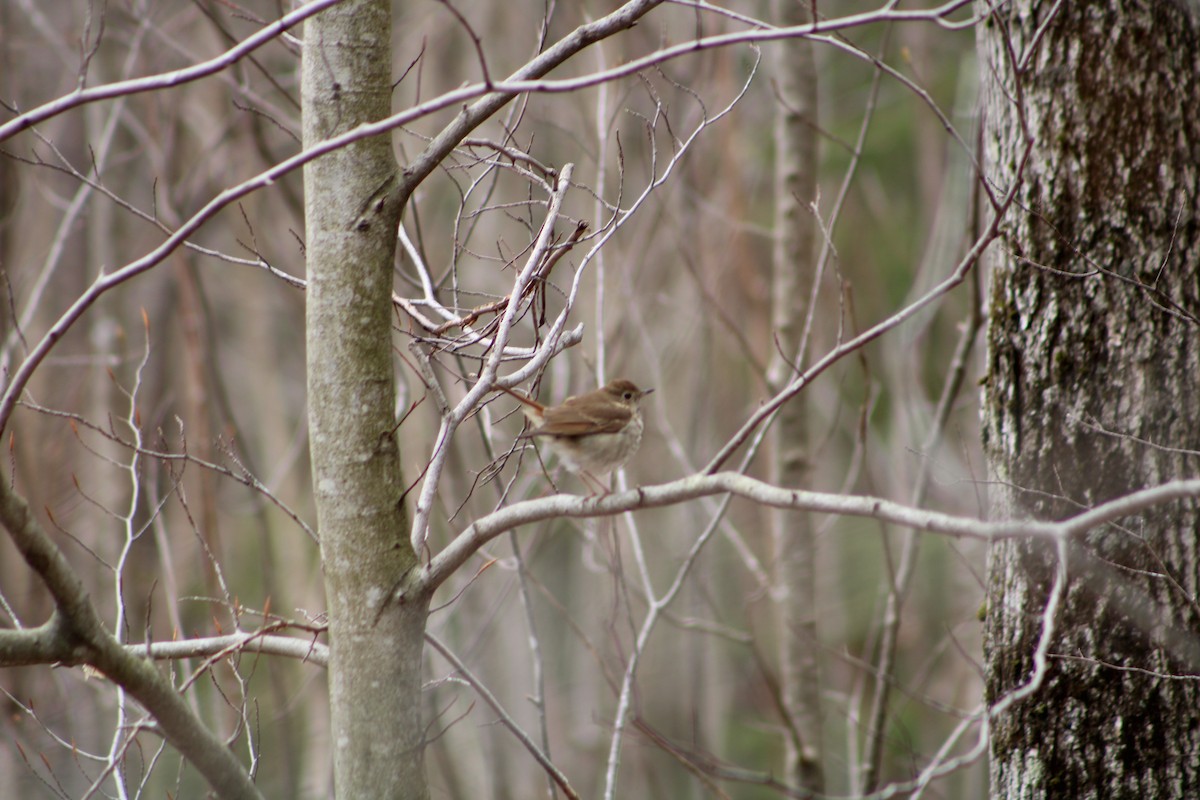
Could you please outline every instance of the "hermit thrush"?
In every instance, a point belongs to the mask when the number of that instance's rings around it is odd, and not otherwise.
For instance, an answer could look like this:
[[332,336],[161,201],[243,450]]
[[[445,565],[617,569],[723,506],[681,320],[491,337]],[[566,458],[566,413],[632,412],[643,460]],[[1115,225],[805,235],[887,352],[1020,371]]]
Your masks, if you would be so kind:
[[508,389],[501,389],[519,401],[523,412],[534,426],[523,438],[541,437],[569,470],[579,475],[586,482],[588,478],[605,491],[595,475],[609,473],[622,466],[637,450],[641,442],[644,426],[639,401],[654,389],[642,391],[628,379],[618,379],[594,391],[568,398],[559,406],[546,406]]

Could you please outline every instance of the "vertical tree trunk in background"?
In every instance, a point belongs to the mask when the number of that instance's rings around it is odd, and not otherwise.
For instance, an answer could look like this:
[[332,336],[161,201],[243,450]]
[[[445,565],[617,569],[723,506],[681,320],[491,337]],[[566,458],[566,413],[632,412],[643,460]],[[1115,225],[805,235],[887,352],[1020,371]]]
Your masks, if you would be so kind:
[[[395,168],[388,137],[375,137],[321,158],[305,167],[307,290],[307,355],[310,444],[332,649],[329,673],[335,790],[338,798],[427,798],[423,766],[423,740],[420,722],[420,669],[426,602],[394,603],[380,616],[387,593],[415,563],[401,497],[402,485],[394,427],[394,377],[391,359],[390,302],[396,219],[360,232],[350,228],[363,202]],[[305,148],[368,121],[385,117],[390,109],[390,0],[359,0],[341,4],[306,23],[303,68],[303,123]]]
[[[1200,39],[1193,5],[1167,2],[1062,3],[1047,25],[1054,3],[1025,0],[1008,5],[978,30],[986,108],[986,172],[1004,190],[1013,184],[1024,142],[1014,100],[1023,102],[1034,148],[1000,246],[994,252],[983,425],[995,517],[1057,519],[1141,487],[1200,474],[1200,227],[1197,222],[1200,134]],[[1200,673],[1200,553],[1200,516],[1195,502],[1180,502],[1096,531],[1070,546],[1068,595],[1060,613],[1044,683],[1038,692],[994,720],[991,745],[993,798],[1192,798],[1200,796],[1200,682],[1170,677]],[[985,644],[987,691],[991,703],[1028,681],[1055,562],[1053,550],[1027,541],[997,543],[991,551]],[[1029,66],[1019,72],[1010,61],[1006,35],[1017,60]]]
[[[779,97],[776,107],[776,209],[771,281],[773,353],[768,379],[771,392],[777,392],[794,376],[805,323],[815,267],[816,222],[808,206],[817,196],[817,77],[813,48],[804,40],[776,44],[774,77]],[[785,772],[789,782],[817,793],[823,792],[821,696],[815,607],[816,544],[809,515],[776,510],[770,512],[779,599],[781,689],[784,708],[796,737],[787,739]],[[807,396],[803,393],[781,408],[772,430],[771,482],[793,488],[811,488],[806,418]],[[798,0],[775,0],[774,17],[780,27],[808,23],[808,5]]]

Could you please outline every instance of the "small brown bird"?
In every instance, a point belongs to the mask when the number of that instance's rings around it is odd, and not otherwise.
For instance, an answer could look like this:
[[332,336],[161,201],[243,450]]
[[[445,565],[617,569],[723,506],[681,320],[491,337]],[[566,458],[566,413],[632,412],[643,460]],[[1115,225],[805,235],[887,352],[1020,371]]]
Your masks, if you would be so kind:
[[535,427],[521,438],[543,437],[552,452],[556,453],[566,467],[586,482],[589,477],[604,493],[608,491],[595,476],[615,470],[627,462],[640,446],[644,427],[639,401],[654,390],[641,390],[628,379],[617,379],[594,391],[568,398],[559,406],[546,406],[509,389],[499,389],[520,401],[522,411]]

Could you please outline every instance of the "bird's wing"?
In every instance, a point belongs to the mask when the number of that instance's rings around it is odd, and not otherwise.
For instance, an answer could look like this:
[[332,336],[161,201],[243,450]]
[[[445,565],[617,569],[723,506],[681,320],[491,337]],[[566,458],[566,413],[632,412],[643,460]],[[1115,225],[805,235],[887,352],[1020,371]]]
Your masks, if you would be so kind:
[[616,433],[622,430],[630,420],[630,413],[628,409],[619,407],[615,408],[582,410],[568,402],[561,406],[548,409],[542,424],[529,435],[544,435],[577,436],[605,433]]

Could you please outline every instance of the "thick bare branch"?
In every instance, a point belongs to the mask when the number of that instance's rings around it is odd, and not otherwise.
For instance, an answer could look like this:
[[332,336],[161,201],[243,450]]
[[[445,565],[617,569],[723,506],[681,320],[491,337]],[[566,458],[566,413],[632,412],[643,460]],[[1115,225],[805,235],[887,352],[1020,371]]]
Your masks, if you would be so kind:
[[18,635],[11,640],[21,654],[32,655],[38,651],[72,655],[65,663],[91,665],[121,686],[153,716],[168,741],[193,764],[221,797],[261,800],[261,796],[246,771],[221,740],[200,722],[174,688],[151,662],[128,651],[106,630],[77,575],[34,517],[28,506],[6,480],[0,480],[0,520],[19,551],[55,599],[58,613],[29,640]]
[[518,526],[560,517],[580,518],[606,516],[675,504],[710,495],[733,494],[766,506],[812,512],[872,518],[929,532],[988,541],[1015,538],[1055,540],[1071,537],[1163,503],[1200,496],[1200,479],[1172,481],[1119,498],[1058,522],[1033,521],[986,521],[913,507],[880,498],[783,489],[735,472],[722,472],[713,474],[694,475],[668,483],[641,487],[600,497],[561,495],[519,502],[477,519],[423,569],[418,583],[427,591],[436,588],[483,544],[502,533]]

